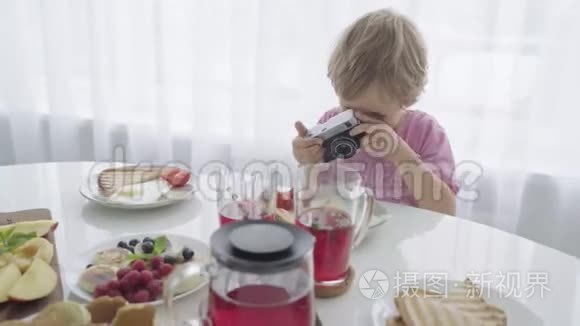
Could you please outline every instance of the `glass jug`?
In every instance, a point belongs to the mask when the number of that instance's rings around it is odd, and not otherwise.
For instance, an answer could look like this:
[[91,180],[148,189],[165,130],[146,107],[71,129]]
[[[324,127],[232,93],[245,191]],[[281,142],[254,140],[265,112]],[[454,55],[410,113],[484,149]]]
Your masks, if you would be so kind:
[[165,285],[164,298],[169,315],[173,316],[173,297],[176,286],[189,277],[202,274],[210,275],[209,294],[206,311],[200,311],[199,321],[208,326],[270,326],[274,323],[278,326],[315,326],[313,279],[313,253],[314,237],[294,225],[262,221],[244,221],[224,225],[211,236],[210,247],[213,260],[208,263],[193,262],[176,269],[170,276]]
[[[259,220],[274,221],[274,216],[273,208],[269,203],[267,195],[257,180],[255,176],[248,177],[244,176],[228,175],[229,179],[227,184],[218,190],[218,195],[217,208],[219,216],[220,226],[233,222],[245,220]],[[234,177],[240,177],[240,183],[236,184]]]
[[373,213],[374,197],[371,190],[363,186],[361,174],[347,165],[334,163],[300,167],[296,198],[296,225],[311,233],[315,238],[314,257],[315,273],[314,277],[317,287],[332,287],[343,282],[347,279],[350,262],[351,250],[362,241],[366,234]]

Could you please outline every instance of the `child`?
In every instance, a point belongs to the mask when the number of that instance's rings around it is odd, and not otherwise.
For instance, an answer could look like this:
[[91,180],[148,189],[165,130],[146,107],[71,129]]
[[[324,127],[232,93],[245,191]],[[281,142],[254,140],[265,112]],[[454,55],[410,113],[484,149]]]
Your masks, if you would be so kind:
[[[427,113],[407,108],[416,102],[426,83],[427,61],[424,41],[414,24],[405,17],[390,10],[379,10],[364,15],[347,28],[333,52],[328,67],[328,75],[339,98],[340,107],[325,112],[319,122],[324,122],[345,109],[351,109],[362,123],[351,131],[351,135],[364,134],[359,151],[351,158],[344,161],[364,164],[363,178],[365,185],[373,190],[377,199],[410,205],[451,215],[455,215],[455,194],[457,190],[452,180],[454,161],[452,152],[444,129]],[[307,128],[299,121],[294,124],[299,135],[293,140],[293,153],[299,164],[313,164],[322,162],[323,149],[321,139],[307,137]]]

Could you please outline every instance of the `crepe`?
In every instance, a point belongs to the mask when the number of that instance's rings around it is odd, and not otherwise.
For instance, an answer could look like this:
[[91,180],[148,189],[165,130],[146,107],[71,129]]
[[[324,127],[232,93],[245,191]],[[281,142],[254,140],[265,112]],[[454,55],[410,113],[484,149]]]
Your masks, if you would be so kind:
[[159,167],[144,167],[132,166],[130,167],[112,168],[103,170],[98,176],[98,186],[101,193],[106,196],[110,196],[119,191],[126,186],[143,183],[149,181],[154,180],[160,177],[162,169]]

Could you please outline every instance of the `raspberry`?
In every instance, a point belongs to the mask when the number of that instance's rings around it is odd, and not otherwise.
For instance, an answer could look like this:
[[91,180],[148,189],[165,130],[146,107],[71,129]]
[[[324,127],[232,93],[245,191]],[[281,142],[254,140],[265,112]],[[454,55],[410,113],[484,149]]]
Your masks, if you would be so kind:
[[162,257],[158,256],[151,258],[151,267],[155,270],[159,268],[163,262],[163,261]]
[[131,287],[135,287],[139,282],[140,274],[138,271],[134,270],[132,270],[126,275],[125,276],[122,280],[127,280]]
[[122,296],[122,293],[118,290],[109,290],[107,293],[107,294],[109,297],[113,297]]
[[122,268],[117,271],[117,278],[120,280],[128,273],[132,270],[131,269],[126,267],[124,268]]
[[130,284],[127,279],[124,279],[120,281],[120,289],[124,294],[128,293],[133,290],[134,287]]
[[101,285],[97,285],[94,290],[94,296],[97,297],[101,296],[106,295],[108,291],[107,286],[107,284],[99,284]]
[[110,290],[119,290],[120,286],[120,282],[117,280],[111,280],[107,285],[107,289]]
[[169,264],[163,263],[160,268],[160,272],[162,276],[166,276],[170,274],[172,272],[173,268],[173,266]]
[[153,298],[155,298],[159,296],[163,293],[163,285],[162,281],[158,280],[153,280],[147,284],[147,288],[148,290],[151,294]]
[[152,274],[153,274],[153,278],[157,280],[161,279],[162,278],[162,274],[161,274],[160,270],[154,270]]
[[139,303],[148,302],[150,299],[150,294],[147,290],[143,289],[139,290],[133,295],[133,302]]
[[145,285],[147,285],[152,279],[153,281],[153,274],[151,271],[147,270],[144,270],[140,272],[140,284]]
[[134,299],[133,299],[136,292],[132,291],[130,292],[128,292],[124,294],[124,297],[128,302],[133,303],[135,302]]
[[144,270],[146,269],[146,265],[144,261],[140,259],[134,261],[131,266],[133,270],[140,271]]

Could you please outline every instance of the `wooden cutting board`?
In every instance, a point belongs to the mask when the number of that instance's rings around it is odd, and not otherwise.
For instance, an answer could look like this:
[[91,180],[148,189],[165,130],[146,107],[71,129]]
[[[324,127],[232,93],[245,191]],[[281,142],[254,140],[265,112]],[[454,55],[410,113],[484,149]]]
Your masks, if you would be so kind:
[[[55,245],[55,253],[51,265],[58,275],[58,283],[56,288],[48,297],[33,301],[20,303],[10,301],[0,304],[0,321],[15,319],[21,319],[40,311],[47,305],[54,302],[63,301],[63,296],[62,283],[58,263],[58,258],[53,231],[48,233],[45,237]],[[45,209],[35,209],[8,213],[0,213],[0,225],[4,225],[22,221],[45,220],[52,220],[51,215],[49,210]]]

